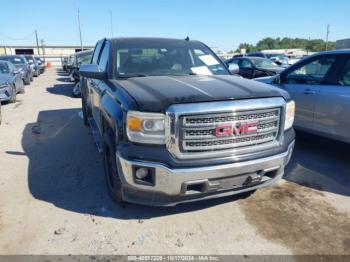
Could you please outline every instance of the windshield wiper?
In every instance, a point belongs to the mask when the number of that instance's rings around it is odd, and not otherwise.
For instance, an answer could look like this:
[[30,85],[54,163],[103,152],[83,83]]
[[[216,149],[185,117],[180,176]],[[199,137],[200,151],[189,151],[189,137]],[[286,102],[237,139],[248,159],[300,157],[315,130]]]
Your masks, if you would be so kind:
[[136,77],[146,77],[149,75],[145,74],[134,74],[132,75],[120,75],[116,78],[122,79],[126,79]]

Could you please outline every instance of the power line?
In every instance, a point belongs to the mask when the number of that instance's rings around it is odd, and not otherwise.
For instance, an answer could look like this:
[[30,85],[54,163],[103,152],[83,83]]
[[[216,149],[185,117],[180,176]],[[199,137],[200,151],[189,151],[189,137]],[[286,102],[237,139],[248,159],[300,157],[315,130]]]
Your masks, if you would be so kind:
[[80,39],[81,51],[83,51],[83,45],[82,38],[82,34],[80,22],[80,12],[78,7],[78,23],[79,31]]
[[327,24],[327,28],[326,39],[326,52],[328,49],[328,41],[330,30],[330,24]]

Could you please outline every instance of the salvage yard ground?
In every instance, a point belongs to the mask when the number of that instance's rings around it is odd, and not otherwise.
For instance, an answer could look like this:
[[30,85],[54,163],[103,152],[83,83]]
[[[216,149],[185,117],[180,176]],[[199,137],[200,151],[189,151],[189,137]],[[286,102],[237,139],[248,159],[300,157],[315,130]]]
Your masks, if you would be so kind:
[[148,207],[130,204],[118,205],[113,203],[108,196],[104,180],[102,162],[88,129],[82,125],[80,99],[71,98],[72,85],[65,73],[51,68],[27,87],[25,95],[18,95],[17,103],[2,105],[3,123],[0,128],[0,254],[7,254],[350,254],[350,149],[349,145],[298,133],[295,152],[286,172],[285,179],[272,187],[258,191],[249,198],[231,197],[201,202],[185,204],[170,208]]

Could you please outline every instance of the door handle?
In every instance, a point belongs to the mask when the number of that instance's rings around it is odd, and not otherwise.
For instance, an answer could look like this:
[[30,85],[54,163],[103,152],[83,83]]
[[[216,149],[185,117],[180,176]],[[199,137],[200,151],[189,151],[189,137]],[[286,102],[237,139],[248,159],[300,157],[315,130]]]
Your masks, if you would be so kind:
[[310,89],[306,89],[305,91],[304,89],[304,94],[308,95],[311,94],[316,94],[316,91]]

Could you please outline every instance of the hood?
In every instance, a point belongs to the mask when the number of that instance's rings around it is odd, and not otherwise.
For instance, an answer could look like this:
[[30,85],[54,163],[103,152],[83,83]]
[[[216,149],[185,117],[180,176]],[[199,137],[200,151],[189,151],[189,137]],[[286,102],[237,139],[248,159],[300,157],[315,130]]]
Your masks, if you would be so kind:
[[155,76],[132,78],[124,80],[113,80],[114,84],[120,86],[128,92],[135,100],[139,107],[139,111],[158,112],[165,112],[168,107],[173,104],[217,101],[273,97],[283,97],[287,100],[289,98],[288,94],[280,89],[254,81],[241,78],[230,75],[220,76],[196,76]]
[[0,74],[0,84],[10,81],[10,75],[8,74]]

